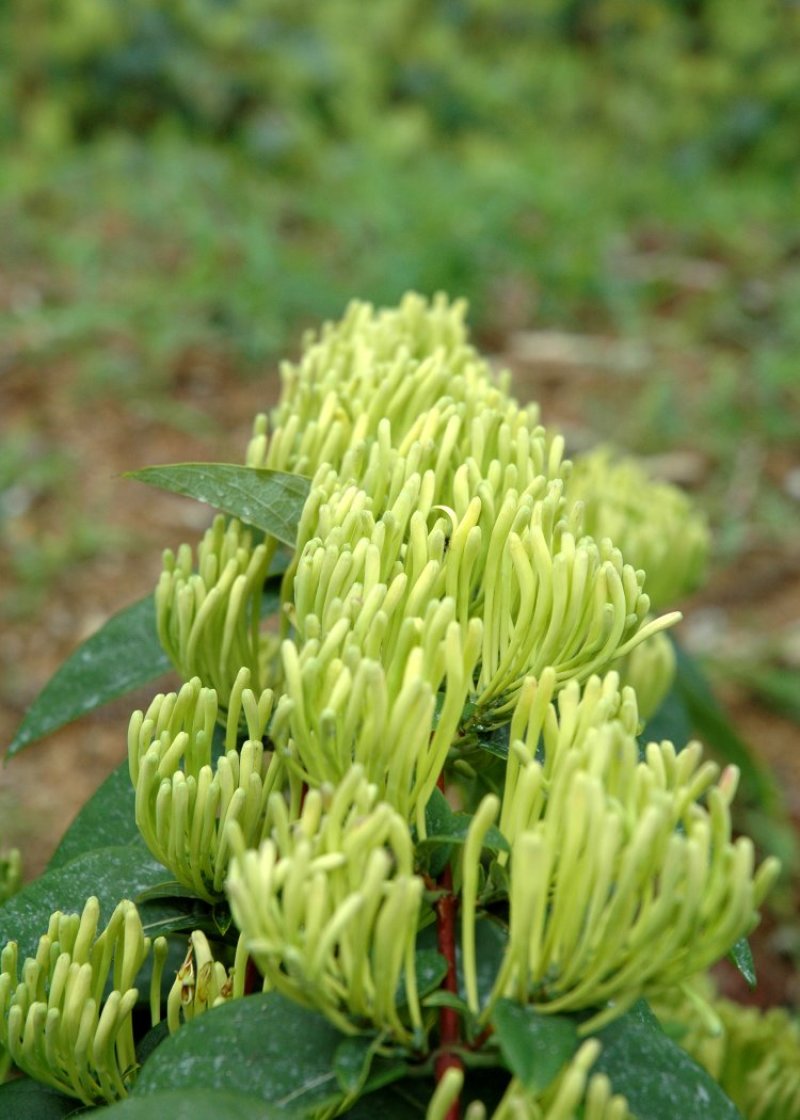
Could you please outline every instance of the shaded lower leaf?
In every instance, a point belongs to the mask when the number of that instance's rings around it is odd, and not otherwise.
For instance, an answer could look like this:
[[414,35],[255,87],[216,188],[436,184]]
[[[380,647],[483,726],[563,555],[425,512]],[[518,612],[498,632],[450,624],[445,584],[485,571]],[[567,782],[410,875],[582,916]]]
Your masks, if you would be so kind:
[[0,1116],[9,1120],[61,1120],[82,1114],[87,1114],[82,1105],[73,1098],[65,1096],[53,1089],[27,1077],[0,1085]]
[[337,1048],[334,1057],[334,1070],[340,1087],[347,1096],[374,1091],[403,1077],[407,1070],[407,1065],[403,1058],[376,1057],[376,1053],[381,1041],[380,1036],[355,1036],[345,1038]]
[[[453,811],[444,795],[439,789],[434,789],[426,807],[425,817],[426,825],[426,839],[417,845],[417,853],[421,865],[430,871],[433,876],[440,874],[442,861],[446,862],[451,844],[464,845],[473,818],[470,814]],[[508,843],[498,828],[492,825],[487,832],[482,846],[489,851],[510,851]]]
[[286,1117],[285,1113],[259,1098],[230,1091],[199,1089],[184,1089],[179,1091],[167,1091],[140,1099],[133,1097],[92,1114],[110,1120],[155,1120],[166,1116],[171,1120],[272,1120],[279,1117]]
[[579,1043],[576,1020],[565,1016],[541,1014],[532,1008],[503,998],[497,1003],[492,1018],[498,1043],[510,1071],[531,1091],[540,1092],[547,1088],[578,1049]]
[[[50,915],[57,910],[67,913],[80,913],[89,896],[96,896],[100,903],[103,922],[107,921],[118,902],[123,899],[135,900],[139,893],[164,880],[165,868],[152,858],[142,842],[125,846],[109,847],[82,854],[75,859],[46,873],[13,896],[0,907],[0,947],[13,940],[18,943],[22,954],[33,955],[40,936],[46,932]],[[175,917],[177,911],[171,903],[154,902],[145,904],[140,910],[146,934],[154,927],[160,933],[165,922]]]
[[597,1034],[603,1050],[592,1071],[605,1073],[610,1079],[614,1092],[626,1097],[632,1114],[639,1120],[673,1120],[677,1117],[701,1117],[705,1120],[742,1120],[738,1110],[708,1073],[665,1033],[645,1001],[639,1000],[630,1011]]
[[26,714],[8,750],[9,757],[36,741],[82,716],[160,676],[172,667],[157,637],[154,597],[149,595],[116,614],[74,652],[60,667],[44,688]]
[[364,1096],[342,1115],[354,1120],[411,1120],[425,1117],[430,1099],[433,1094],[435,1086],[432,1079],[406,1078]]
[[130,778],[127,760],[118,766],[83,806],[62,838],[48,865],[48,870],[62,866],[83,853],[107,846],[117,846],[138,841],[140,835],[134,819],[135,793]]
[[188,1023],[158,1047],[141,1071],[132,1095],[145,1098],[172,1089],[224,1090],[235,1079],[238,1092],[262,1098],[285,1115],[306,1116],[312,1110],[341,1100],[342,1095],[334,1067],[336,1052],[345,1037],[320,1015],[271,992],[248,996],[217,1007]]

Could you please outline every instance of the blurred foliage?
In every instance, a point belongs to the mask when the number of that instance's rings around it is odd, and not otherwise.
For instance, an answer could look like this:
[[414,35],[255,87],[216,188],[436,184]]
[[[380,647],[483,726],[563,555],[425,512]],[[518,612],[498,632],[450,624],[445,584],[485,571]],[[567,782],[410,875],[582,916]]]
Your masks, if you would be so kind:
[[[798,158],[800,4],[786,0],[458,0],[325,0],[29,0],[0,6],[0,135],[5,151],[0,207],[9,272],[0,278],[0,367],[21,362],[36,371],[57,357],[73,359],[82,393],[154,391],[206,365],[236,373],[260,370],[308,323],[338,313],[352,295],[392,304],[409,288],[466,295],[485,345],[532,324],[648,338],[657,350],[645,384],[622,419],[616,403],[597,428],[640,451],[691,443],[735,474],[737,455],[755,442],[791,447],[800,400],[795,363],[800,344],[800,165]],[[770,532],[784,531],[788,505],[779,490],[746,489],[721,538],[735,552],[753,507]],[[673,362],[690,348],[693,356],[676,378]]]

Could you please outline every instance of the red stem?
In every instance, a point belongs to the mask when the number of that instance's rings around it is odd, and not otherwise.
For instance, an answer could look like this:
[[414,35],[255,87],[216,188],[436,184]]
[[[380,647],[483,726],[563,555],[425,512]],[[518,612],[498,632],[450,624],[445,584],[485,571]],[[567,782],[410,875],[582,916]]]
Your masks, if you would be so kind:
[[[441,985],[442,990],[458,995],[456,963],[456,917],[458,900],[453,891],[452,869],[448,863],[439,877],[438,886],[443,893],[436,904],[438,949],[447,962],[447,971]],[[435,1063],[435,1076],[438,1084],[449,1068],[463,1069],[463,1063],[451,1050],[461,1042],[459,1013],[453,1008],[443,1006],[440,1010],[440,1050]],[[460,1120],[460,1102],[457,1097],[446,1114],[446,1120]],[[438,782],[439,788],[444,792],[444,779],[442,774]]]

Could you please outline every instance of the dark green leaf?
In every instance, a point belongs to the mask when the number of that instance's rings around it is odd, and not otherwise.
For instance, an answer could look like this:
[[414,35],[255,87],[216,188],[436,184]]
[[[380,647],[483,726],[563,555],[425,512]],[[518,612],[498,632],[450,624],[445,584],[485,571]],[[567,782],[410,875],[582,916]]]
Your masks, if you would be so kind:
[[[109,847],[82,854],[72,861],[47,872],[11,898],[0,909],[0,947],[12,940],[18,942],[22,955],[33,955],[40,936],[46,932],[51,913],[59,910],[65,913],[80,913],[88,897],[96,896],[100,901],[102,921],[107,921],[118,902],[124,898],[134,900],[139,893],[164,879],[165,868],[152,858],[141,842],[125,846]],[[152,902],[142,906],[140,912],[147,932],[162,933],[166,921],[176,918],[173,904]]]
[[[415,960],[418,996],[421,998],[439,987],[447,972],[447,962],[438,950],[429,948],[419,948],[415,954]],[[396,1001],[399,1006],[405,1006],[406,1002],[405,976],[401,976],[396,995]]]
[[405,1078],[375,1092],[363,1096],[353,1107],[343,1114],[350,1120],[413,1120],[425,1117],[430,1100],[435,1088],[433,1079]]
[[[286,1113],[257,1097],[230,1091],[185,1088],[179,1091],[167,1091],[143,1098],[133,1097],[92,1114],[107,1120],[157,1120],[166,1116],[171,1120],[276,1120],[280,1117],[285,1120]],[[231,1080],[235,1080],[235,1073],[232,1068],[229,1072]]]
[[[478,917],[475,929],[476,961],[479,1002],[482,1006],[488,999],[493,987],[506,950],[508,938],[507,929],[494,919]],[[459,993],[466,996],[460,964],[460,956],[457,962],[459,966]]]
[[747,937],[742,937],[735,944],[728,955],[751,989],[756,988],[757,980],[752,952]]
[[691,719],[685,702],[677,687],[674,684],[659,708],[650,718],[639,736],[639,740],[642,745],[669,739],[679,751],[691,740],[693,731]]
[[529,1089],[536,1092],[545,1090],[579,1048],[576,1020],[563,1016],[542,1014],[529,1007],[504,999],[498,1002],[492,1017],[496,1038],[509,1069]]
[[[434,789],[426,807],[426,839],[417,846],[424,853],[436,846],[465,843],[473,817],[466,813],[453,811],[443,793],[438,789]],[[487,832],[483,842],[483,848],[492,851],[510,851],[509,845],[498,828],[492,826]]]
[[65,1120],[69,1117],[76,1116],[85,1111],[80,1102],[59,1093],[54,1089],[26,1077],[0,1085],[0,1116],[9,1120]]
[[156,630],[154,599],[151,594],[115,615],[71,655],[50,680],[29,709],[8,750],[9,757],[61,727],[156,678],[172,667],[159,643]]
[[48,866],[49,870],[62,866],[83,853],[101,848],[138,842],[140,837],[134,818],[135,794],[130,778],[127,760],[118,766],[84,805],[62,838]]
[[191,888],[175,880],[165,880],[138,893],[136,902],[141,903],[164,899],[186,899],[197,900],[198,896]]
[[665,1034],[647,1004],[641,999],[629,1012],[597,1034],[603,1048],[592,1072],[604,1072],[610,1079],[614,1092],[625,1097],[634,1116],[639,1120],[673,1120],[677,1117],[701,1117],[705,1120],[741,1120],[738,1110],[707,1072]]
[[693,725],[700,737],[730,763],[735,764],[741,772],[743,785],[765,810],[772,811],[780,804],[780,796],[774,780],[765,766],[758,761],[750,748],[733,728],[714,697],[705,675],[696,661],[692,658],[676,643],[677,666],[676,671],[676,688],[687,709]]
[[403,1057],[375,1057],[382,1040],[380,1036],[362,1036],[346,1037],[337,1048],[334,1058],[334,1068],[339,1086],[344,1094],[350,1097],[367,1092],[372,1092],[403,1077],[407,1071],[407,1065]]
[[[134,1089],[133,1097],[144,1097],[170,1089],[225,1090],[234,1078],[238,1092],[262,1098],[289,1115],[305,1115],[311,1110],[342,1099],[333,1061],[344,1036],[320,1015],[299,1006],[273,992],[245,997],[219,1006],[187,1024],[160,1045],[142,1069]],[[219,1060],[227,1054],[230,1060]]]
[[477,742],[481,749],[504,760],[508,758],[510,739],[510,723],[495,727],[486,727],[480,726],[475,729]]
[[199,463],[181,463],[146,468],[126,473],[126,477],[206,503],[221,511],[263,531],[291,547],[295,544],[299,520],[310,489],[310,480],[301,476],[278,471],[227,464]]

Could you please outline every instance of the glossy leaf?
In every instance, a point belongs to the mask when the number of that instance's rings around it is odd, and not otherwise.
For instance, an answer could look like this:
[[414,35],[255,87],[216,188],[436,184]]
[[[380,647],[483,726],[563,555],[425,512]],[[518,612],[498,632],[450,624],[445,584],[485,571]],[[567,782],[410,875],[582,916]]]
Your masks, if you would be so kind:
[[[434,789],[426,807],[426,839],[419,843],[417,850],[421,863],[435,876],[441,872],[442,866],[447,860],[451,844],[461,845],[465,843],[472,820],[470,814],[453,811],[444,795],[439,789]],[[498,828],[491,826],[484,839],[483,848],[492,851],[509,851],[509,845]],[[448,850],[442,852],[443,847]]]
[[0,1085],[0,1116],[9,1120],[63,1120],[83,1114],[88,1115],[81,1104],[73,1098],[65,1096],[54,1089],[24,1076],[23,1078]]
[[742,937],[735,944],[728,955],[730,959],[747,983],[750,988],[754,989],[757,985],[757,980],[753,956],[747,937]]
[[375,1057],[381,1041],[380,1036],[355,1036],[345,1038],[337,1048],[334,1057],[334,1069],[340,1089],[347,1096],[374,1091],[403,1077],[407,1070],[407,1064],[401,1057]]
[[[57,910],[67,913],[80,913],[89,896],[97,896],[101,907],[101,921],[107,921],[118,902],[123,899],[135,900],[138,894],[165,879],[165,868],[150,856],[143,844],[139,842],[125,846],[108,847],[82,854],[70,862],[49,871],[14,895],[0,909],[0,947],[13,940],[18,943],[22,954],[33,955],[40,936],[46,932],[50,915]],[[152,902],[139,908],[147,934],[164,932],[180,913],[172,903]]]
[[155,1120],[166,1117],[170,1120],[277,1120],[286,1117],[286,1112],[272,1106],[260,1098],[231,1091],[199,1089],[184,1089],[180,1091],[167,1091],[143,1098],[131,1097],[114,1105],[91,1113],[103,1120]]
[[673,1120],[677,1117],[701,1117],[705,1120],[741,1120],[738,1110],[708,1073],[700,1066],[664,1032],[647,1004],[641,999],[629,1012],[596,1034],[603,1046],[600,1056],[592,1071],[605,1073],[610,1079],[614,1092],[626,1097],[632,1114],[639,1120]]
[[[310,1110],[339,1101],[342,1095],[334,1067],[334,1058],[344,1036],[318,1014],[271,992],[245,997],[217,1007],[188,1023],[158,1047],[141,1071],[133,1092],[134,1097],[145,1097],[172,1089],[203,1089],[217,1091],[228,1088],[234,1076],[238,1092],[262,1098],[287,1115],[306,1116]],[[219,1061],[219,1055],[232,1055],[231,1061]]]
[[172,667],[157,638],[153,595],[149,595],[115,615],[73,653],[61,666],[47,684],[29,709],[8,750],[9,756],[78,718],[162,675]]
[[105,847],[118,846],[138,842],[140,837],[134,818],[135,792],[131,782],[127,760],[118,766],[83,806],[62,838],[48,866],[50,870],[60,867],[84,853]]
[[301,476],[273,470],[218,463],[182,463],[145,468],[126,473],[126,477],[209,504],[216,509],[262,531],[291,547],[295,544],[299,520],[310,489],[310,480]]
[[492,1016],[495,1034],[504,1058],[513,1074],[531,1091],[540,1092],[547,1088],[578,1049],[579,1043],[576,1020],[565,1016],[546,1015],[510,1000],[499,1000]]

